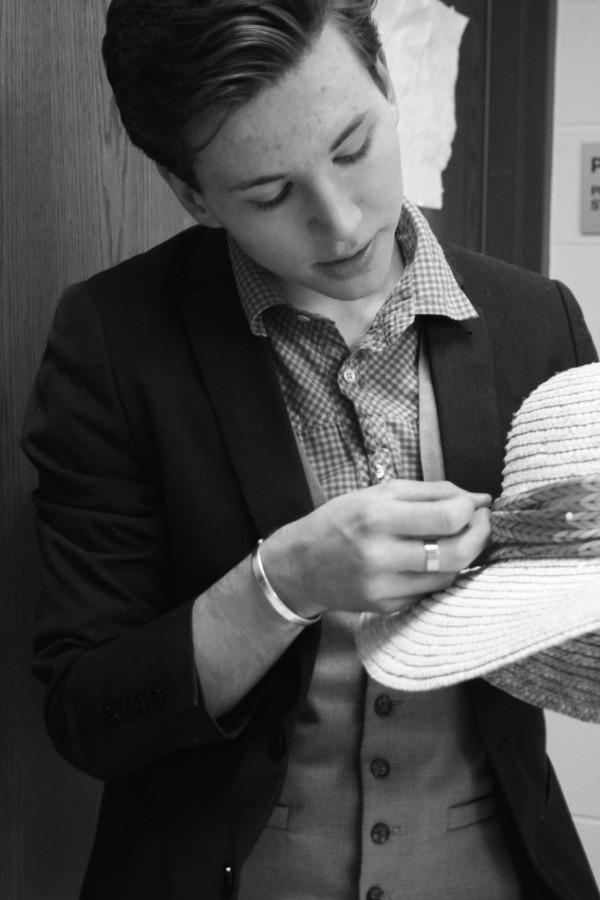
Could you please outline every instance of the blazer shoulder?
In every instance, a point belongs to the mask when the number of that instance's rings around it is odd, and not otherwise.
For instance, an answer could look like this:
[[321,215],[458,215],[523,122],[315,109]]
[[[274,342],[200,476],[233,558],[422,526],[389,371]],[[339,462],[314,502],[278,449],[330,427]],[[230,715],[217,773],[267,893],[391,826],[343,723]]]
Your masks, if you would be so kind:
[[512,292],[522,290],[536,293],[556,290],[556,282],[551,278],[500,259],[450,243],[442,245],[445,256],[459,283],[463,282],[469,286],[479,288],[484,295],[494,288],[499,287]]
[[484,317],[490,336],[495,343],[517,347],[524,342],[530,352],[553,348],[553,359],[557,370],[568,365],[584,364],[598,358],[579,304],[568,287],[559,281],[541,274],[489,256],[450,244],[443,246],[446,257],[460,286],[476,308]]
[[459,284],[474,306],[487,315],[505,320],[511,316],[525,323],[533,319],[553,317],[581,317],[579,306],[569,288],[555,279],[490,256],[449,244],[443,247],[446,258]]
[[146,251],[136,255],[92,276],[82,284],[99,304],[135,304],[137,298],[147,309],[154,300],[180,297],[192,284],[213,280],[216,272],[228,266],[227,242],[223,231],[194,226]]

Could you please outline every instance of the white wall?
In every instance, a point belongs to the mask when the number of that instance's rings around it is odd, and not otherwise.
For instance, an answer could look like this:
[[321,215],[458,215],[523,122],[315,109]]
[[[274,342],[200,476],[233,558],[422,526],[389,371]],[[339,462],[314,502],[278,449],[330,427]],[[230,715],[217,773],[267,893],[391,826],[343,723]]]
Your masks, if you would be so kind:
[[562,279],[572,288],[582,305],[596,344],[600,348],[600,236],[581,235],[579,227],[580,202],[581,144],[600,141],[600,0],[558,0],[557,46],[554,123],[554,142],[551,202],[550,253],[550,274]]
[[[550,255],[550,274],[568,284],[580,302],[597,347],[600,349],[600,236],[580,235],[579,223],[581,143],[600,142],[600,0],[558,0],[557,49],[555,92],[554,142],[551,201]],[[578,722],[558,715],[548,714],[549,750],[599,884],[600,880],[600,725]]]

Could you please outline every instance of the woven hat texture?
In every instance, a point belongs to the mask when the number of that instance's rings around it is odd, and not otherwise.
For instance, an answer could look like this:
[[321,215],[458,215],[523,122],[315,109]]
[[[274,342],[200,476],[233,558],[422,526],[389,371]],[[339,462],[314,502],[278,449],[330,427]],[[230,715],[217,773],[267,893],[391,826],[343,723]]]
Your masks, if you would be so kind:
[[367,671],[375,680],[395,689],[414,691],[440,688],[492,672],[571,639],[600,630],[600,364],[596,363],[564,371],[550,378],[527,397],[513,419],[506,446],[501,497],[492,505],[492,549],[488,565],[464,572],[450,588],[430,595],[406,610],[388,615],[362,613],[356,633],[357,651]]

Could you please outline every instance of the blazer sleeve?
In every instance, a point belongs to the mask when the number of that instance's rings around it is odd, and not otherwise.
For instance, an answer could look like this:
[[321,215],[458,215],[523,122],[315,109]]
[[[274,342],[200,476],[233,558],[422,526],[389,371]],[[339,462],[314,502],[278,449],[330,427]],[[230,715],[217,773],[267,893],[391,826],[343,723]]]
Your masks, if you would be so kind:
[[39,472],[39,487],[34,493],[42,568],[42,592],[36,615],[34,674],[46,685],[45,717],[50,735],[60,753],[84,771],[105,779],[120,777],[173,751],[196,744],[226,740],[236,729],[226,732],[204,709],[193,658],[191,616],[192,601],[174,602],[162,491],[145,469],[112,376],[101,325],[93,302],[84,286],[74,286],[62,296],[25,417],[23,449]]
[[[600,633],[591,633],[547,649],[489,674],[485,680],[508,693],[533,705],[586,721],[600,722]],[[598,355],[580,308],[571,291],[563,283],[555,282],[563,301],[571,336],[575,365],[583,365],[598,361]]]
[[575,365],[584,365],[598,360],[598,353],[591,336],[583,315],[581,308],[569,288],[560,281],[555,282],[563,302],[570,330],[575,359]]

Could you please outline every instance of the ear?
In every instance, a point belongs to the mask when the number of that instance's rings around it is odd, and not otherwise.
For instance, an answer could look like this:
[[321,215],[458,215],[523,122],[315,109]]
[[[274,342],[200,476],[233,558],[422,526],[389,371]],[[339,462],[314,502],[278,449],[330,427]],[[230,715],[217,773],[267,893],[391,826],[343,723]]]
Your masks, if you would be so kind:
[[208,207],[201,191],[188,184],[164,166],[156,165],[157,169],[160,175],[166,182],[175,194],[182,205],[197,223],[209,228],[221,228],[222,226],[220,222]]

